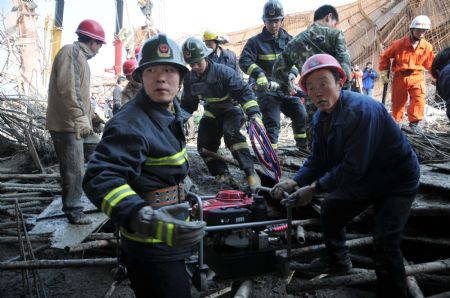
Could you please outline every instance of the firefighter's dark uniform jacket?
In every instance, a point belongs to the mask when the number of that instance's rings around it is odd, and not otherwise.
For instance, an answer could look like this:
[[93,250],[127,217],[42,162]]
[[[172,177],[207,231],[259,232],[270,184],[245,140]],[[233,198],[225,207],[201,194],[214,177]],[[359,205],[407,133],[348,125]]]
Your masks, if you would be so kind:
[[[284,29],[280,29],[277,38],[274,38],[270,32],[264,27],[261,33],[249,39],[244,47],[239,60],[239,64],[242,71],[250,76],[250,83],[255,82],[260,74],[264,74],[269,81],[276,81],[272,76],[272,70],[274,63],[277,58],[283,51],[292,38]],[[264,124],[268,135],[275,148],[277,141],[280,128],[280,110],[292,119],[294,134],[294,139],[302,139],[306,138],[306,111],[299,99],[294,97],[286,96],[286,90],[274,92],[264,91],[257,91],[258,102],[262,111]],[[290,70],[296,77],[299,73],[298,70],[295,66]]]
[[[189,72],[184,79],[184,86],[181,104],[182,108],[191,113],[197,110],[200,100],[204,101],[205,110],[199,127],[198,144],[198,148],[204,148],[214,152],[218,150],[222,134],[224,137],[225,143],[239,163],[242,170],[253,167],[253,163],[245,137],[240,133],[240,129],[244,123],[245,119],[242,110],[249,116],[260,111],[254,94],[248,85],[230,68],[224,65],[216,63],[208,59],[208,67],[202,75],[198,75],[193,71]],[[216,160],[204,159],[212,175],[222,174],[226,168],[225,164]]]
[[[216,50],[209,55],[208,58],[216,63],[225,65],[235,70],[238,75],[241,76],[240,70],[237,58],[236,59],[236,54],[230,50],[226,49],[221,48],[223,47],[218,46]],[[220,56],[217,55],[217,51],[220,51]]]
[[189,166],[183,131],[183,120],[180,106],[177,100],[173,101],[175,113],[172,113],[151,101],[142,88],[135,98],[127,104],[106,124],[102,139],[90,158],[83,182],[83,189],[91,201],[106,214],[114,222],[120,225],[122,236],[122,249],[128,255],[148,261],[170,261],[181,260],[189,255],[189,248],[171,248],[153,238],[142,238],[128,229],[130,217],[148,203],[142,199],[144,194],[159,189],[175,186],[183,181],[187,174]]

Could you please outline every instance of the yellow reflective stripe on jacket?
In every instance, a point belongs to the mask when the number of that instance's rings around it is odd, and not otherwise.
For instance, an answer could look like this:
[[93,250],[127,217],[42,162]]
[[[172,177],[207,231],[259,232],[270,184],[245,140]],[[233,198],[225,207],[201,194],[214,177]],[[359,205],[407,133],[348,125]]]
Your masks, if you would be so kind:
[[276,144],[271,144],[271,145],[273,149],[277,149],[278,145]]
[[[121,227],[120,228],[121,235],[130,240],[143,243],[152,243],[154,244],[159,243],[163,243],[162,238],[164,226],[164,222],[160,221],[158,222],[157,231],[157,238],[149,237],[143,237],[136,233],[132,233],[126,230],[125,228]],[[175,227],[174,224],[170,223],[166,225],[166,229],[167,243],[169,246],[173,246],[173,232]],[[188,222],[190,221],[190,217],[188,216],[185,221]]]
[[257,64],[254,63],[250,65],[247,71],[247,75],[251,75],[254,70],[259,67]]
[[203,99],[209,103],[219,102],[224,101],[230,98],[229,94],[227,94],[227,95],[221,98],[205,98]]
[[242,143],[237,143],[230,146],[230,150],[232,151],[236,151],[242,149],[249,149],[248,144],[245,142],[240,142]]
[[158,158],[148,157],[145,163],[146,166],[178,166],[184,164],[188,159],[186,148],[183,148],[183,150],[173,155],[165,157]]
[[258,59],[262,60],[266,60],[270,61],[272,60],[276,60],[276,58],[281,54],[258,54]]
[[203,115],[203,117],[216,118],[212,113],[206,110],[204,110]]
[[136,192],[127,184],[125,184],[121,186],[114,189],[107,194],[103,199],[101,206],[101,210],[109,217],[111,217],[112,208],[118,204],[121,200],[128,196],[135,195],[136,195]]
[[307,137],[306,133],[302,133],[300,134],[294,134],[294,138],[298,138],[302,139]]
[[150,237],[143,237],[139,235],[136,233],[131,233],[122,227],[120,227],[120,231],[123,236],[128,239],[131,240],[138,242],[145,243],[162,243],[162,241],[158,239]]
[[294,65],[293,65],[291,69],[292,70],[299,72],[298,68]]
[[258,106],[258,104],[256,100],[251,100],[247,102],[242,106],[242,107],[245,113],[250,107],[257,106]]

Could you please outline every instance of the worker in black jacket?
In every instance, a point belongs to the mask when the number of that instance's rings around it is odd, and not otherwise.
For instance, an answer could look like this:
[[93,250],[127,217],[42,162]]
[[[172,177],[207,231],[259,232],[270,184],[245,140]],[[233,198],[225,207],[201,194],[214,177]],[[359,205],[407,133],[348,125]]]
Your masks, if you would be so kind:
[[[300,149],[304,149],[307,143],[306,138],[306,125],[307,117],[305,108],[299,98],[287,94],[287,90],[281,90],[280,85],[272,78],[272,71],[273,65],[276,59],[283,51],[292,37],[281,27],[284,17],[284,13],[283,8],[280,2],[276,0],[270,0],[264,5],[263,14],[264,27],[262,32],[248,40],[240,56],[239,64],[243,72],[250,76],[250,81],[254,84],[259,105],[261,109],[263,122],[272,145],[276,150],[280,128],[280,112],[291,118],[295,142]],[[293,66],[289,77],[294,80],[298,74],[298,69]]]
[[221,180],[228,170],[226,164],[222,161],[206,156],[202,153],[203,148],[213,152],[218,151],[223,135],[226,146],[231,150],[233,156],[238,162],[241,169],[245,172],[250,189],[254,191],[260,184],[260,177],[255,173],[253,162],[245,136],[239,131],[245,122],[245,117],[242,111],[251,119],[260,121],[260,110],[254,94],[247,83],[240,78],[232,68],[216,63],[206,58],[212,52],[201,40],[191,37],[186,40],[182,47],[185,60],[193,69],[185,76],[181,106],[190,113],[198,109],[199,100],[203,100],[205,105],[204,113],[200,122],[197,143],[198,149],[204,160],[211,174],[217,176]]
[[133,78],[144,85],[136,96],[127,104],[106,124],[101,141],[97,146],[89,161],[82,187],[89,199],[115,223],[119,225],[122,237],[121,245],[122,251],[121,261],[125,264],[132,287],[137,297],[190,297],[190,286],[184,260],[191,254],[191,247],[203,238],[205,222],[188,222],[188,204],[184,203],[185,197],[183,181],[187,175],[189,166],[180,107],[175,97],[180,88],[183,77],[188,71],[184,63],[181,51],[174,41],[161,34],[146,41],[142,48],[138,67],[133,74]]

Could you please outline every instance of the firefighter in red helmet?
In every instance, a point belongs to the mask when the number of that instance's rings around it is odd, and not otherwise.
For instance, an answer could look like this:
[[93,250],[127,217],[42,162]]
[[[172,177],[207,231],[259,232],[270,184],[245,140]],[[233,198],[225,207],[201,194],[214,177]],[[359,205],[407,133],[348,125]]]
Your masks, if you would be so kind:
[[83,142],[93,134],[92,119],[94,112],[90,102],[90,73],[88,60],[97,54],[102,45],[106,43],[103,27],[96,21],[87,19],[81,22],[75,32],[78,36],[78,40],[71,44],[63,46],[57,54],[53,63],[49,83],[46,127],[50,132],[59,162],[62,181],[62,209],[71,224],[89,224],[90,220],[84,216],[81,200],[82,191],[81,184],[84,171],[84,161]]

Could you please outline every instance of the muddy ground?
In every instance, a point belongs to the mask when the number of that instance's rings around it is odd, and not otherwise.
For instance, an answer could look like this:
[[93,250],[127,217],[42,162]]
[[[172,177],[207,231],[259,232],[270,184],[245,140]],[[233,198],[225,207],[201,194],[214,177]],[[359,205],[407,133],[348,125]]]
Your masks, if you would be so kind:
[[[0,271],[0,297],[63,297],[69,298],[86,297],[103,297],[109,290],[113,280],[110,267],[99,267],[92,268],[50,269],[42,269],[28,272],[28,278],[20,271]],[[249,297],[263,297],[267,298],[286,297],[374,297],[374,284],[368,284],[354,288],[340,287],[336,289],[312,291],[304,293],[286,293],[285,279],[275,274],[268,274],[251,278],[253,282],[253,289]],[[190,139],[189,148],[191,168],[190,176],[196,185],[196,192],[201,195],[208,195],[215,194],[219,189],[236,188],[236,184],[217,183],[213,177],[207,174],[207,170],[203,162],[196,152],[195,139]],[[107,249],[100,249],[74,253],[66,253],[60,250],[48,249],[36,254],[36,259],[57,259],[111,257],[115,257],[115,249],[114,247]],[[27,154],[18,152],[11,158],[4,158],[0,160],[0,173],[28,173],[31,160]],[[220,297],[233,297],[230,291],[231,281],[217,281],[211,280],[208,284],[209,290],[199,293],[193,286],[192,291],[192,297],[218,297],[213,294],[222,290],[226,293]],[[281,158],[286,159],[296,155],[288,153],[295,152],[292,139],[292,134],[288,125],[284,125],[280,142],[280,147],[289,148]],[[0,244],[0,260],[4,261],[19,255],[19,247],[15,244]],[[115,289],[111,297],[134,297],[133,292],[129,287],[129,283],[126,279]],[[231,173],[242,189],[246,190],[244,177],[237,167],[230,166]],[[45,296],[40,289],[40,295],[36,296],[35,284],[42,284],[45,291]],[[111,228],[106,225],[101,232],[111,232]],[[292,176],[296,171],[285,172],[285,176]],[[7,220],[4,214],[0,214],[1,221]],[[416,249],[412,248],[408,253],[413,255]],[[307,277],[295,276],[297,278],[307,279]],[[25,293],[31,287],[31,294]],[[228,150],[224,150],[223,154],[229,154]],[[23,282],[28,279],[29,285]],[[42,244],[35,243],[34,247]]]

